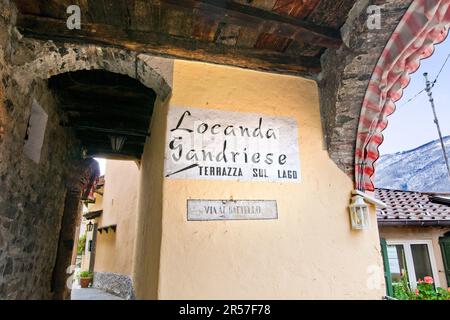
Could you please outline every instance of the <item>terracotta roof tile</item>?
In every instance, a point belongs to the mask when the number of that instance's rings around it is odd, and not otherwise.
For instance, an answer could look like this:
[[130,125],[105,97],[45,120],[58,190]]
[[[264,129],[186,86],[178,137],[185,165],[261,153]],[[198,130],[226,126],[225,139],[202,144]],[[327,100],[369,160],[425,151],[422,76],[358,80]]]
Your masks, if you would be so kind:
[[407,222],[422,222],[426,223],[442,221],[446,223],[450,223],[450,196],[437,194],[395,190],[383,189],[375,189],[375,197],[387,204],[387,208],[377,208],[377,219],[380,224],[410,224]]

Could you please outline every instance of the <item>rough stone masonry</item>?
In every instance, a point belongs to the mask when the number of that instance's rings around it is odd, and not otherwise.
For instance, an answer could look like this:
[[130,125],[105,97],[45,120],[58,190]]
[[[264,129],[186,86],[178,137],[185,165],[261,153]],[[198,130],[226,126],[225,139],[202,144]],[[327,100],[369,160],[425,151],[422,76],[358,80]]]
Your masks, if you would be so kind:
[[[336,50],[328,49],[322,57],[321,61],[323,70],[319,80],[321,108],[327,147],[330,157],[338,166],[343,171],[353,178],[354,171],[355,144],[362,103],[374,68],[387,42],[409,6],[413,0],[359,0],[349,13],[347,20],[341,30],[343,41],[342,46]],[[374,5],[380,9],[380,28],[369,29],[367,25],[368,17],[368,7]]]
[[[54,97],[47,87],[47,82],[43,79],[36,78],[31,74],[15,75],[15,66],[26,62],[28,49],[20,41],[20,36],[12,26],[15,14],[9,2],[1,0],[0,6],[0,144],[0,299],[33,299],[52,298],[51,287],[51,278],[55,260],[67,186],[68,174],[79,162],[81,153],[77,142],[72,133],[60,126],[61,115],[58,113]],[[36,163],[23,154],[24,142],[33,99],[39,103],[48,115],[48,119],[40,162]]]
[[[59,246],[61,250],[61,230],[70,233],[71,228],[62,228],[62,221],[65,203],[68,197],[79,191],[78,181],[74,178],[85,169],[80,146],[71,129],[60,126],[64,116],[58,106],[55,96],[48,88],[47,79],[61,73],[79,70],[101,69],[134,77],[156,92],[162,101],[171,95],[173,60],[145,55],[130,51],[94,45],[60,43],[24,38],[15,27],[17,12],[12,0],[0,0],[0,197],[0,299],[47,299],[64,297],[66,293],[60,288],[52,288],[56,282],[58,287],[63,282],[52,275],[56,269],[60,273],[61,267],[55,264],[66,259],[56,259]],[[48,115],[40,162],[36,163],[25,156],[23,151],[32,104],[34,98]],[[63,221],[74,221],[69,217],[65,217]]]

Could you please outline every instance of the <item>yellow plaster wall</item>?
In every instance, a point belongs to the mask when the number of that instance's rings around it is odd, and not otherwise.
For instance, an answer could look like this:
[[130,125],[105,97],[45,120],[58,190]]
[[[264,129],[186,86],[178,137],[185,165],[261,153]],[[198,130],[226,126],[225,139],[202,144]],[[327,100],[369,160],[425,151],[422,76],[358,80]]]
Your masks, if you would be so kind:
[[116,224],[117,228],[115,233],[110,229],[108,233],[102,232],[101,234],[97,231],[97,238],[94,271],[99,272],[108,272],[131,275],[132,269],[134,244],[136,231],[136,223],[137,205],[139,190],[139,170],[137,166],[133,161],[107,160],[106,165],[104,194],[102,199],[103,207],[103,215],[97,219],[98,227],[100,227]]
[[[169,103],[159,105],[157,119],[143,157],[142,196],[148,200],[141,201],[139,222],[147,226],[140,226],[136,259],[142,265],[134,269],[137,298],[182,299],[293,299],[304,298],[347,299],[351,298],[380,299],[384,293],[381,256],[374,212],[371,213],[372,227],[367,231],[351,231],[347,209],[353,184],[351,179],[339,170],[329,158],[324,148],[317,87],[315,82],[295,77],[256,72],[235,68],[176,60],[174,68],[173,93]],[[297,119],[302,179],[300,183],[276,183],[162,179],[165,127],[165,116],[168,105],[216,109],[292,117]],[[277,200],[279,220],[187,222],[186,217],[186,200],[191,199],[262,199]],[[378,270],[378,286],[370,285],[374,270]],[[161,179],[162,183],[162,204],[159,203]]]
[[450,286],[447,282],[445,274],[443,260],[441,251],[439,243],[439,238],[443,236],[445,233],[450,231],[450,228],[438,227],[381,227],[379,233],[380,231],[380,237],[384,237],[387,241],[404,240],[429,240],[432,242],[432,246],[434,255],[434,259],[436,263],[436,267],[439,275],[439,282],[441,287],[446,288]]
[[141,166],[141,172],[139,205],[139,214],[137,218],[137,227],[135,249],[133,274],[132,279],[137,298],[144,299],[158,299],[160,251],[162,232],[163,164],[165,143],[164,138],[166,126],[167,108],[167,103],[157,100],[155,103],[150,129],[151,135],[147,140],[144,149]]
[[[101,210],[103,209],[103,196],[100,194],[99,193],[95,193],[95,202],[93,203],[89,203],[88,206],[88,211],[91,212]],[[98,191],[103,192],[104,192],[104,187],[103,187]]]

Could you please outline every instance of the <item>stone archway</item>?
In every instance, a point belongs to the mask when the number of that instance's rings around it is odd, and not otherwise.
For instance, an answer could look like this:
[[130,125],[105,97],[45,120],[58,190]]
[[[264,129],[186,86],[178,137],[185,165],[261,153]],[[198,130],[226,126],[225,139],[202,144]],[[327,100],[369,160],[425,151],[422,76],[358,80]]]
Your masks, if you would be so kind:
[[395,102],[401,98],[403,90],[409,83],[410,79],[409,74],[414,72],[419,68],[421,59],[427,58],[433,54],[435,44],[442,42],[447,36],[450,23],[450,2],[442,0],[415,0],[406,12],[386,46],[375,68],[368,86],[362,106],[356,142],[355,161],[355,181],[357,190],[374,191],[372,177],[375,173],[374,164],[379,157],[378,147],[383,141],[382,131],[387,127],[388,123],[387,117],[395,111]]
[[[322,71],[318,82],[320,89],[321,111],[326,145],[330,157],[342,171],[352,178],[354,177],[355,143],[361,106],[372,72],[388,40],[413,0],[387,0],[383,1],[369,0],[358,0],[348,14],[347,21],[341,29],[343,43],[339,49],[328,49],[321,58]],[[369,28],[367,24],[371,10],[368,8],[372,5],[376,5],[381,14],[381,28]]]
[[[165,100],[171,95],[173,65],[172,60],[109,47],[94,45],[84,45],[66,44],[23,38],[14,27],[15,9],[8,1],[0,1],[0,28],[5,31],[0,36],[0,137],[0,189],[6,190],[0,194],[0,299],[52,299],[50,284],[58,245],[58,235],[62,224],[66,192],[74,188],[71,173],[83,171],[80,149],[73,134],[60,126],[60,117],[54,97],[47,87],[47,79],[52,76],[71,71],[100,69],[126,75],[139,81],[156,92],[160,100]],[[35,163],[23,155],[23,145],[32,102],[34,98],[43,106],[48,115],[48,120],[40,163]],[[76,195],[80,193],[79,187],[75,186]]]
[[[28,89],[34,85],[34,79],[47,79],[55,75],[72,71],[98,69],[126,75],[139,81],[144,85],[154,90],[160,99],[164,101],[171,95],[172,87],[173,60],[106,46],[62,43],[57,44],[52,41],[42,41],[23,37],[16,28],[17,10],[14,4],[8,1],[0,1],[0,26],[3,31],[0,40],[0,74],[3,83],[0,83],[0,93],[4,100],[5,108],[12,108],[14,102],[7,98],[8,93],[5,89],[10,82],[26,96]],[[0,108],[0,144],[3,133],[7,130],[8,115]]]
[[45,42],[32,39],[23,39],[23,45],[24,55],[33,57],[33,61],[25,61],[20,57],[16,58],[12,56],[12,63],[14,67],[14,77],[19,81],[23,79],[25,86],[27,81],[31,81],[26,75],[32,74],[35,77],[46,79],[59,74],[72,71],[100,69],[129,76],[139,81],[144,85],[154,90],[162,101],[168,98],[172,91],[172,82],[173,60],[169,59],[141,54],[131,51],[107,47],[92,45],[56,44],[52,41]]

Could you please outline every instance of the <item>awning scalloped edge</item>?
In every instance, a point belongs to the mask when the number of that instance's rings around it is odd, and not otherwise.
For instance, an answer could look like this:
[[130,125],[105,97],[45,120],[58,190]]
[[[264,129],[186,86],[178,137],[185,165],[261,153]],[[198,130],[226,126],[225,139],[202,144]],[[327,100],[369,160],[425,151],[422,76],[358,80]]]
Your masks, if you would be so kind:
[[356,140],[355,163],[355,179],[356,189],[366,191],[374,191],[373,177],[375,172],[374,164],[379,157],[378,149],[383,140],[382,132],[387,126],[388,122],[387,117],[395,111],[395,102],[401,98],[404,89],[410,82],[410,74],[414,72],[419,68],[421,59],[425,59],[432,55],[435,45],[443,41],[447,36],[450,23],[450,0],[415,0],[410,6],[392,35],[382,53],[374,70],[363,101]]

